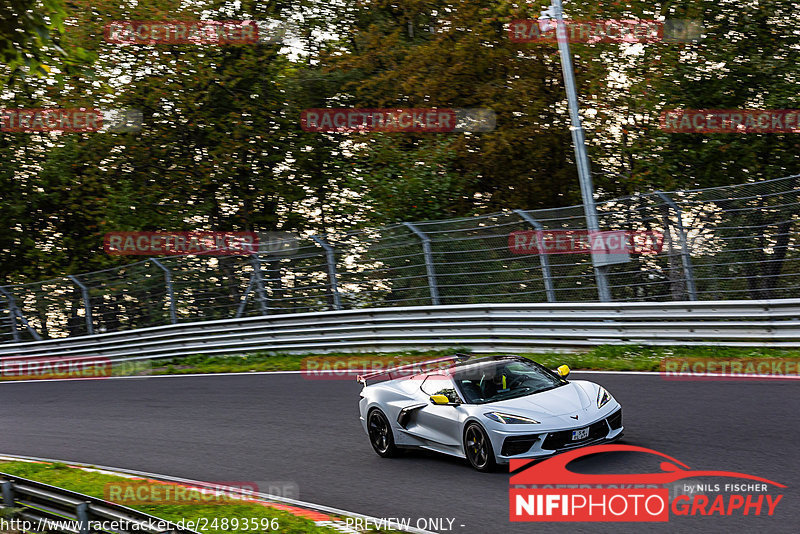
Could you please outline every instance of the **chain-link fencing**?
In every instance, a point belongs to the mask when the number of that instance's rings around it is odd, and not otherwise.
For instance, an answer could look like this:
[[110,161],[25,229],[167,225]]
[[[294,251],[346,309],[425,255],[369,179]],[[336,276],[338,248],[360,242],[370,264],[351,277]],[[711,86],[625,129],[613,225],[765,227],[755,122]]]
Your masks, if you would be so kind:
[[[385,227],[301,238],[290,254],[266,252],[245,256],[176,256],[152,258],[125,266],[36,283],[0,286],[0,341],[19,341],[102,333],[176,323],[260,315],[389,306],[450,305],[493,302],[582,302],[599,300],[592,250],[548,248],[548,239],[572,239],[587,227],[582,206],[507,212],[456,219],[397,224]],[[613,301],[768,299],[797,297],[800,284],[800,257],[797,238],[800,201],[800,176],[707,189],[649,193],[597,202],[601,230],[659,237],[658,248],[618,254],[604,269]],[[520,234],[529,246],[516,247],[515,238]]]

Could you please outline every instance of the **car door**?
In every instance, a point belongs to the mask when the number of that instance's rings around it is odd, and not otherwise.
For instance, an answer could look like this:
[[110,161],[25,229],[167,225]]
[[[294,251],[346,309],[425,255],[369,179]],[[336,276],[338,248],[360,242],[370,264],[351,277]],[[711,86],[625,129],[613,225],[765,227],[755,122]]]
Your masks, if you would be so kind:
[[459,405],[433,405],[428,398],[433,395],[445,395],[453,402],[458,403],[462,402],[455,388],[452,378],[448,375],[438,374],[430,374],[425,378],[420,387],[421,396],[427,401],[426,406],[417,411],[414,426],[407,429],[413,434],[426,440],[440,445],[449,452],[455,452],[461,445],[461,423],[464,417],[464,409]]

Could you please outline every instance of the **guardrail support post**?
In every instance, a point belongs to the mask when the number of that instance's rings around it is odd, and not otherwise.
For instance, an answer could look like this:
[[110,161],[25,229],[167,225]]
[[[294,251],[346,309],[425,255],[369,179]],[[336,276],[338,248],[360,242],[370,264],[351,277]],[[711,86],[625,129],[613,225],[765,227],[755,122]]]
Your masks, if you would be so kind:
[[268,307],[266,302],[266,298],[263,275],[261,268],[261,260],[258,254],[252,254],[251,260],[254,271],[254,280],[257,298],[258,299],[262,315],[268,315]]
[[338,288],[335,254],[334,250],[327,241],[319,237],[312,235],[311,239],[323,248],[325,252],[327,265],[330,291],[333,303],[333,307],[336,311],[342,309],[340,296]]
[[89,501],[82,503],[78,504],[76,508],[76,514],[78,522],[79,534],[90,534],[89,523]]
[[[687,288],[689,301],[697,301],[697,294],[692,264],[690,254],[688,250],[686,234],[682,221],[682,211],[670,196],[663,192],[659,191],[654,192],[677,214],[677,231],[680,244],[682,265]],[[666,231],[670,231],[667,226]]]
[[14,508],[14,499],[13,480],[9,480],[0,483],[0,490],[2,494],[3,503],[5,507]]
[[543,246],[539,232],[543,231],[544,227],[533,217],[528,213],[520,209],[513,210],[524,220],[534,227],[537,232],[537,241],[538,255],[542,271],[544,285],[548,302],[556,302],[556,298],[549,261],[547,254],[543,252]]
[[70,275],[67,277],[78,286],[81,291],[84,304],[86,325],[88,334],[93,336],[94,332],[89,293],[88,287],[81,283],[74,275]]
[[172,324],[177,324],[176,306],[171,275],[171,271],[158,260],[154,258],[149,259],[164,272],[167,292],[169,300],[170,310],[170,320]]
[[416,227],[413,223],[406,222],[402,223],[407,227],[416,235],[421,239],[426,268],[428,282],[432,303],[434,305],[439,305],[440,301],[435,271],[429,237],[423,232]]
[[6,298],[8,302],[8,308],[10,312],[13,325],[12,325],[15,341],[19,341],[19,337],[16,325],[16,319],[18,318],[37,342],[43,339],[36,330],[31,327],[27,320],[17,306],[13,295],[0,286],[0,291]]

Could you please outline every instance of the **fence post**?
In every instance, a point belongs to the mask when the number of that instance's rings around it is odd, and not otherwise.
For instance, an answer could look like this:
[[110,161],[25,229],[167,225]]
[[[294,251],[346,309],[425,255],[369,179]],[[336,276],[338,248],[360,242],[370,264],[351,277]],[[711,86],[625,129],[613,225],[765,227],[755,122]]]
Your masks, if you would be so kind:
[[14,500],[14,480],[7,480],[0,483],[0,490],[2,493],[2,498],[4,507],[10,508],[14,508],[15,505]]
[[409,228],[412,232],[420,238],[422,245],[427,274],[428,283],[432,302],[433,305],[439,305],[440,301],[431,248],[430,244],[430,240],[426,234],[417,228],[415,224],[407,222],[402,223]]
[[94,332],[89,293],[88,288],[73,275],[68,275],[68,278],[76,284],[80,288],[84,304],[86,325],[88,334],[93,336]]
[[[682,211],[672,198],[665,193],[660,191],[654,191],[677,215],[677,226],[678,236],[680,243],[682,267],[684,272],[689,300],[692,301],[697,301],[697,293],[696,289],[692,263],[690,254],[688,250],[686,234],[682,222]],[[668,227],[665,231],[669,231]]]
[[252,273],[249,279],[248,285],[240,301],[235,317],[239,319],[242,315],[245,309],[249,295],[253,288],[254,280],[255,273]]
[[5,290],[3,286],[0,286],[0,291],[6,298],[8,302],[8,307],[10,312],[13,325],[12,327],[14,332],[15,341],[19,339],[16,327],[16,319],[19,318],[22,323],[37,342],[43,339],[36,330],[31,327],[27,320],[17,306],[13,295]]
[[13,308],[11,299],[9,299],[5,291],[4,292],[0,286],[0,290],[6,298],[6,302],[9,315],[9,322],[11,329],[14,342],[20,342],[20,337],[19,333],[17,329],[16,318]]
[[89,513],[88,514],[90,501],[85,501],[87,502],[79,503],[76,507],[76,515],[78,522],[79,534],[90,534]]
[[254,271],[254,280],[257,298],[260,306],[262,315],[268,315],[268,307],[266,302],[266,298],[263,275],[261,268],[261,260],[258,254],[256,253],[251,256],[251,260]]
[[335,310],[340,310],[342,309],[339,291],[338,289],[337,278],[336,263],[334,249],[327,242],[327,241],[317,236],[311,235],[310,238],[324,249],[326,256],[330,291],[333,302],[333,306]]
[[538,255],[540,262],[547,299],[548,302],[556,302],[556,298],[549,261],[547,254],[543,252],[543,245],[541,241],[541,236],[540,232],[545,229],[533,216],[521,209],[513,210],[524,220],[534,227],[537,232],[536,237],[537,241]]
[[177,324],[176,306],[171,275],[170,270],[163,265],[160,261],[154,258],[150,260],[164,272],[166,286],[170,307],[170,320],[172,324]]

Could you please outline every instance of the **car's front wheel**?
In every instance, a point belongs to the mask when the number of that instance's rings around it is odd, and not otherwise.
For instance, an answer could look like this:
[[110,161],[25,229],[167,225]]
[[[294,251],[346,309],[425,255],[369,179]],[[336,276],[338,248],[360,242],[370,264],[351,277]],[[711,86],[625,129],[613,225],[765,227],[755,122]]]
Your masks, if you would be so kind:
[[477,470],[485,472],[493,470],[496,466],[493,450],[490,439],[483,428],[477,423],[474,422],[469,424],[465,430],[464,437],[464,445],[466,457],[472,466]]
[[392,431],[388,420],[385,415],[381,410],[376,408],[370,411],[367,420],[368,433],[371,445],[377,454],[385,458],[397,456],[399,451],[394,442]]

